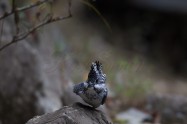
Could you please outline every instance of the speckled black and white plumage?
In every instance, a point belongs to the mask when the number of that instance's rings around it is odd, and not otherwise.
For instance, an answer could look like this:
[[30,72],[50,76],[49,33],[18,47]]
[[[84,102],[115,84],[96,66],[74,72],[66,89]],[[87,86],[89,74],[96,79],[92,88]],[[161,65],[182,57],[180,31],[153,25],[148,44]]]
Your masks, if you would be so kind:
[[98,61],[92,63],[90,72],[89,72],[87,81],[86,81],[82,83],[76,84],[74,87],[73,92],[80,96],[84,101],[95,108],[99,107],[99,106],[104,104],[105,100],[106,100],[108,91],[105,83],[106,79],[106,74],[103,74],[102,69],[102,64]]

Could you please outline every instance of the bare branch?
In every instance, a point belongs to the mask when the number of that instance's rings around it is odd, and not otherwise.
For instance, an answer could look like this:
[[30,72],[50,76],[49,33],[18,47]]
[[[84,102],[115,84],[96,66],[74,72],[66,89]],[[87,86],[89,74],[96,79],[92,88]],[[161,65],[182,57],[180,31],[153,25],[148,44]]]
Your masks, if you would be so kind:
[[19,12],[24,11],[31,8],[38,6],[51,0],[39,0],[41,1],[37,1],[37,2],[23,7],[17,8],[14,10],[13,9],[9,12],[5,12],[4,15],[0,16],[0,20],[1,20],[15,13],[15,12]]
[[1,47],[1,42],[3,33],[4,27],[3,28],[4,22],[4,21],[3,19],[1,23],[0,36],[0,45]]
[[16,4],[15,0],[12,0],[12,11],[15,11],[16,9]]
[[[69,16],[61,17],[51,18],[48,20],[39,24],[36,26],[32,28],[27,32],[19,35],[18,38],[14,39],[17,40],[15,42],[25,39],[29,34],[33,32],[39,28],[44,26],[45,25],[55,22],[62,20],[67,19],[71,17],[71,15],[67,15]],[[1,52],[1,48],[0,50]]]
[[73,0],[68,0],[68,4],[69,8],[68,6],[68,12],[70,16],[72,16],[71,12],[71,8],[72,4],[71,6],[72,2],[71,1]]
[[67,19],[71,17],[72,17],[71,13],[68,13],[68,15],[63,17],[60,17],[50,18],[47,20],[37,25],[29,30],[25,33],[19,34],[18,36],[14,36],[11,42],[8,43],[1,47],[0,50],[1,51],[7,47],[13,44],[26,38],[29,34],[33,32],[39,28],[44,26],[45,25],[55,22],[62,20]]
[[19,34],[19,15],[17,11],[16,10],[16,4],[15,0],[12,0],[12,12],[16,12],[14,14],[14,21],[16,28],[16,34]]

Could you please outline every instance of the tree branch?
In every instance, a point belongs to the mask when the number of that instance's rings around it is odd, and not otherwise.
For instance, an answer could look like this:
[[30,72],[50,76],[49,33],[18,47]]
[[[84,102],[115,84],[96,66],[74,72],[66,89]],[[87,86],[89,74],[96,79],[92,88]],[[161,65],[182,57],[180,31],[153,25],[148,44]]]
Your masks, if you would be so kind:
[[47,20],[46,21],[39,24],[29,30],[25,33],[19,34],[18,36],[14,36],[11,42],[8,43],[1,47],[0,50],[1,51],[7,47],[13,44],[14,43],[15,43],[24,39],[31,33],[38,29],[39,28],[44,26],[45,25],[55,22],[62,20],[67,19],[73,16],[70,14],[67,16],[63,17],[59,17],[51,18]]
[[4,26],[3,28],[4,22],[4,21],[3,19],[1,23],[0,34],[0,45],[1,47],[1,43],[3,32]]
[[21,34],[17,33],[16,33],[15,37],[14,35],[12,40],[13,41],[11,41],[3,46],[1,48],[0,46],[0,51],[1,51],[11,45],[26,38],[28,35],[41,27],[42,27],[48,24],[59,21],[70,18],[71,16],[72,18],[71,9],[70,11],[71,5],[71,0],[67,0],[69,1],[68,4],[68,14],[67,16],[51,17],[50,17],[44,21],[37,25],[31,28],[26,32],[20,33]]
[[17,12],[17,13],[23,11],[24,11],[31,8],[38,6],[51,0],[39,0],[41,1],[37,1],[37,2],[23,7],[17,8],[15,10],[13,9],[9,12],[5,12],[4,15],[0,16],[0,20],[1,20]]
[[16,10],[16,1],[14,0],[12,0],[12,12],[14,12],[14,21],[16,28],[16,34],[20,33],[19,32],[19,15],[17,11]]

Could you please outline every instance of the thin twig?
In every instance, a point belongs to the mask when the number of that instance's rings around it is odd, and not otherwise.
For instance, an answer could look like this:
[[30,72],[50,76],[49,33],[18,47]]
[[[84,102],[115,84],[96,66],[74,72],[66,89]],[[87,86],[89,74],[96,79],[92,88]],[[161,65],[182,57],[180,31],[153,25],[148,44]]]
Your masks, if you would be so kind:
[[16,4],[15,0],[12,0],[12,12],[16,12],[14,14],[14,21],[16,28],[16,35],[19,34],[19,15],[17,11],[16,10]]
[[[39,28],[44,26],[45,25],[55,22],[62,20],[67,19],[71,17],[71,15],[67,15],[69,16],[62,17],[58,17],[50,19],[44,22],[39,24],[36,26],[32,28],[26,33],[21,34],[17,37],[19,38],[14,39],[16,40],[16,42],[24,39],[31,33],[38,29]],[[1,48],[0,50],[1,52]]]
[[71,6],[72,3],[72,0],[68,0],[68,12],[70,16],[72,16],[71,9],[72,4]]
[[14,37],[11,42],[8,43],[1,47],[0,50],[1,51],[7,47],[13,44],[14,43],[15,43],[24,39],[31,33],[38,29],[39,28],[44,26],[45,25],[55,22],[62,20],[67,19],[71,17],[72,17],[71,13],[69,13],[68,16],[62,17],[51,18],[37,25],[29,30],[25,33],[19,34],[18,36],[14,36]]
[[4,22],[4,21],[3,19],[1,23],[0,36],[0,45],[1,47],[1,43],[3,32],[4,26],[3,28]]
[[12,9],[10,12],[5,12],[4,15],[0,16],[0,20],[5,18],[15,13],[15,12],[19,12],[24,11],[28,9],[32,8],[36,6],[38,6],[51,0],[39,0],[41,1],[37,1],[37,2],[23,7],[17,8],[13,11]]

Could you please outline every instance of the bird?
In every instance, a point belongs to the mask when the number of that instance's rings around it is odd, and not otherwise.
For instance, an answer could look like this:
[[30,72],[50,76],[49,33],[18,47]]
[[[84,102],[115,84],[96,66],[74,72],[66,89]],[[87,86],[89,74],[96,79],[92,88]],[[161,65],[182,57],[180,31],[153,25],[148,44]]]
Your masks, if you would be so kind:
[[88,79],[85,81],[74,85],[73,91],[75,94],[80,96],[83,100],[94,108],[96,108],[105,103],[107,97],[108,91],[106,84],[105,85],[106,79],[106,74],[103,74],[102,68],[102,64],[98,61],[94,61],[96,62],[92,62],[90,71],[88,75]]

